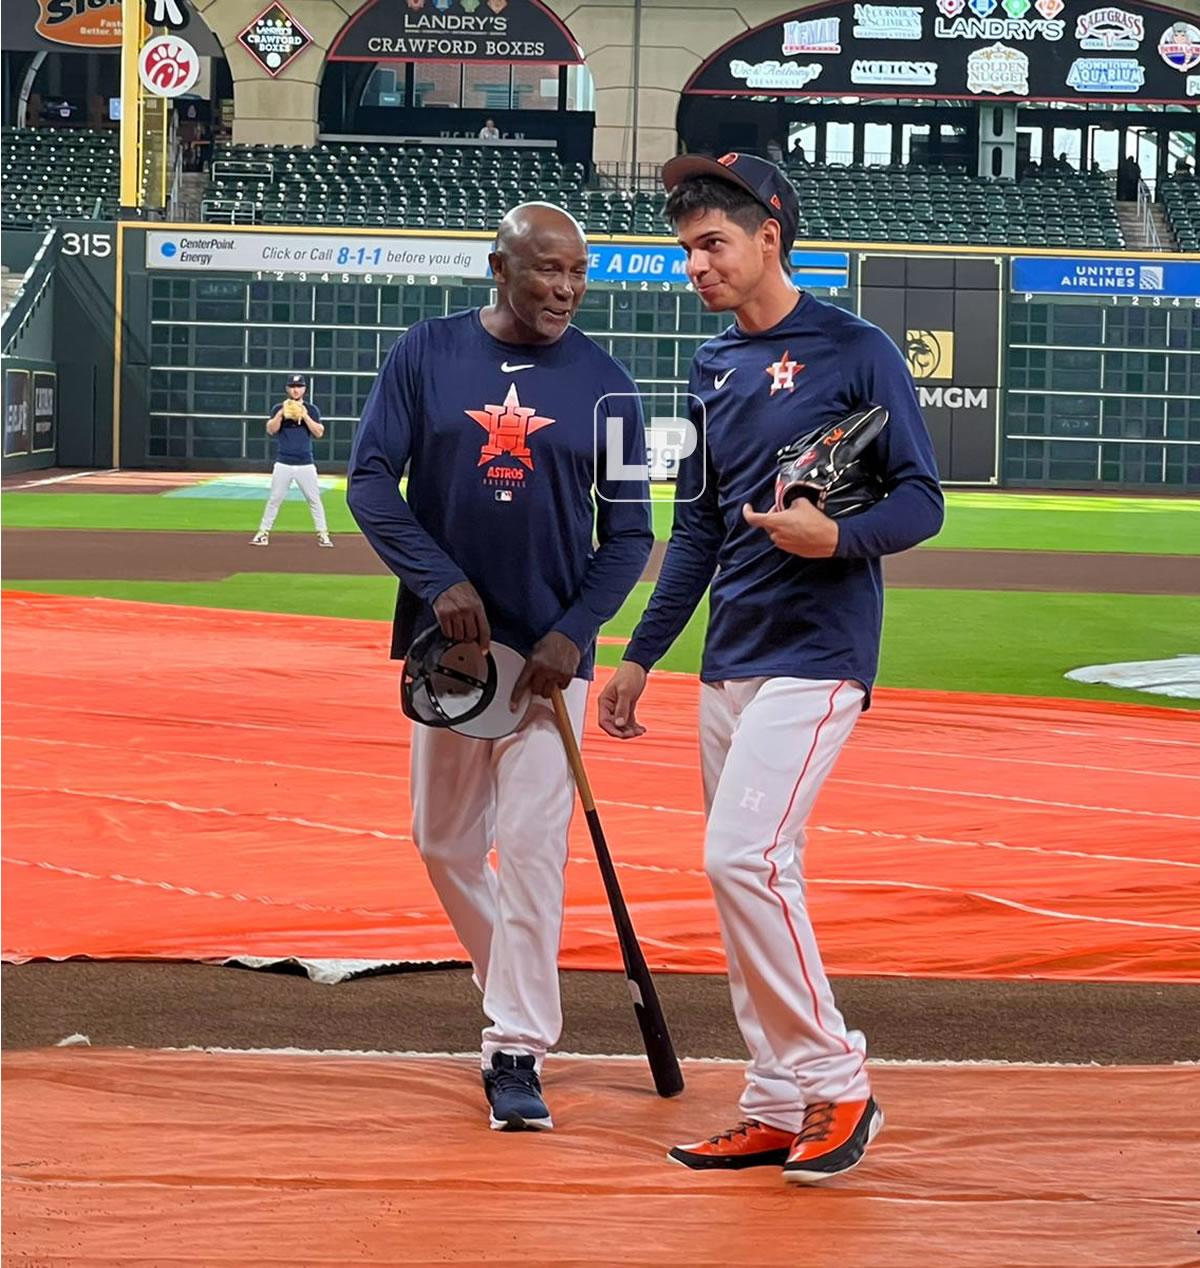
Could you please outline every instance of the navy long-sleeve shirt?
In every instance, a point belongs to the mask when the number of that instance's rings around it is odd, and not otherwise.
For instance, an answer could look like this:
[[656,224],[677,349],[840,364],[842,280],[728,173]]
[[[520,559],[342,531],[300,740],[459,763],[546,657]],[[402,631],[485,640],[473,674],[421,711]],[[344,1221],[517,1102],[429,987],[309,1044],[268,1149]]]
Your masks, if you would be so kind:
[[[430,603],[450,586],[469,579],[481,596],[495,640],[528,655],[537,641],[552,630],[563,633],[582,650],[577,677],[592,677],[596,632],[619,608],[639,578],[652,546],[647,480],[617,468],[637,465],[643,472],[647,445],[635,385],[618,363],[573,326],[554,344],[518,346],[493,339],[474,310],[418,323],[395,342],[370,393],[350,456],[347,501],[355,519],[376,551],[401,582],[394,624],[392,655],[402,659],[415,634],[435,621]],[[609,434],[618,448],[609,470]],[[407,498],[398,489],[407,467]]]
[[[655,591],[624,656],[649,669],[669,649],[711,583],[709,620],[701,672],[705,682],[771,676],[858,680],[869,693],[877,672],[883,603],[880,557],[912,547],[940,531],[944,510],[933,451],[910,374],[898,349],[883,331],[858,317],[804,293],[790,313],[772,329],[750,335],[735,325],[697,350],[689,386],[704,408],[694,407],[693,418],[707,441],[680,464],[673,531]],[[765,532],[744,522],[743,503],[765,512],[773,506],[778,449],[869,404],[885,405],[891,415],[866,459],[882,474],[889,496],[862,513],[839,520],[839,543],[832,559],[804,559],[777,549]]]

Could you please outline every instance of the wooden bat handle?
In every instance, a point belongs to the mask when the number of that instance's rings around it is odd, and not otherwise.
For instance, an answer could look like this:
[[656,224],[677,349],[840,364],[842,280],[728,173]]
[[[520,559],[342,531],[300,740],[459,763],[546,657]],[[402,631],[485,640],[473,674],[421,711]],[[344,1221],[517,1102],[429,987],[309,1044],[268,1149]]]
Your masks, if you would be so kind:
[[572,724],[561,689],[555,686],[552,690],[552,701],[557,724],[579,794],[585,812],[592,812],[596,808]]

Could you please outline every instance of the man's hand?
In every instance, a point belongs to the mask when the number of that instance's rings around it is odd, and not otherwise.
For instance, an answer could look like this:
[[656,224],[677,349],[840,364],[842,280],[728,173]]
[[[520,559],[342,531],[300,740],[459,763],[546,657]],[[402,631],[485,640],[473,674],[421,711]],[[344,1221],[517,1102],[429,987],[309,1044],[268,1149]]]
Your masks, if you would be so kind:
[[598,702],[598,719],[601,729],[610,735],[620,739],[631,739],[643,735],[647,729],[637,722],[635,714],[636,704],[645,688],[648,676],[647,672],[642,666],[630,661],[623,661],[600,694]]
[[839,538],[838,523],[828,517],[805,498],[798,498],[786,510],[763,513],[756,512],[749,504],[743,505],[743,515],[747,523],[764,530],[778,549],[805,558],[829,558],[835,554]]
[[526,688],[539,697],[550,698],[553,688],[565,689],[570,684],[581,659],[581,651],[570,638],[559,632],[551,631],[536,644],[515,685],[510,700],[510,707],[515,708]]
[[490,642],[490,626],[481,598],[473,585],[467,580],[447,588],[433,600],[432,607],[443,634],[460,642],[476,642],[485,653]]

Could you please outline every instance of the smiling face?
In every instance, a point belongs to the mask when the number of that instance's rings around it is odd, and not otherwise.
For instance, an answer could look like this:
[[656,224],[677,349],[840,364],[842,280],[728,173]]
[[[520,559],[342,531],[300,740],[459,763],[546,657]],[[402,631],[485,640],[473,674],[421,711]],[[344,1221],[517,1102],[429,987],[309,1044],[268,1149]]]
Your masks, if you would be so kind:
[[565,333],[587,290],[588,249],[577,224],[561,210],[543,205],[527,205],[509,214],[498,233],[497,249],[489,257],[497,288],[497,309],[504,312],[515,343],[553,343]]
[[721,210],[709,208],[688,214],[676,224],[678,239],[686,254],[688,277],[705,306],[712,311],[730,311],[739,309],[757,292],[767,274],[779,272],[779,230],[777,221],[765,218],[755,230],[749,231]]

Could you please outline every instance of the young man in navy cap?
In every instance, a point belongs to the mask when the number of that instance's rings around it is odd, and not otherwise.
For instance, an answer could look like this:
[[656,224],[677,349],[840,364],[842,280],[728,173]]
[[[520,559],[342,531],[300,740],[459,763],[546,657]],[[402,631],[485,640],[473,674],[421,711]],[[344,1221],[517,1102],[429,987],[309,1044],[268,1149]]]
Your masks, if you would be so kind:
[[[796,192],[776,166],[760,158],[729,153],[718,159],[684,155],[665,164],[666,212],[688,256],[688,276],[708,310],[734,313],[737,322],[696,352],[689,385],[705,442],[680,464],[673,532],[654,593],[616,673],[599,697],[600,726],[610,735],[627,740],[644,733],[634,713],[651,668],[677,639],[711,582],[709,620],[701,673],[700,740],[707,819],[704,861],[717,904],[735,1012],[751,1056],[738,1124],[724,1132],[670,1149],[669,1158],[693,1169],[781,1166],[785,1180],[811,1184],[855,1167],[883,1121],[867,1074],[865,1038],[845,1025],[822,964],[807,907],[803,866],[804,822],[868,698],[877,669],[882,613],[881,556],[910,548],[940,530],[943,509],[933,452],[905,361],[888,336],[870,323],[794,288],[789,257],[799,215]],[[888,495],[850,518],[831,519],[802,497],[784,511],[772,511],[779,449],[868,405],[885,406],[890,419],[866,453]]]
[[279,510],[293,481],[298,485],[310,508],[320,547],[333,547],[321,498],[312,442],[325,434],[318,407],[304,399],[308,384],[304,375],[292,374],[286,381],[286,397],[266,424],[267,434],[276,438],[276,452],[269,498],[261,519],[259,529],[249,544],[265,547],[269,545],[269,534]]

